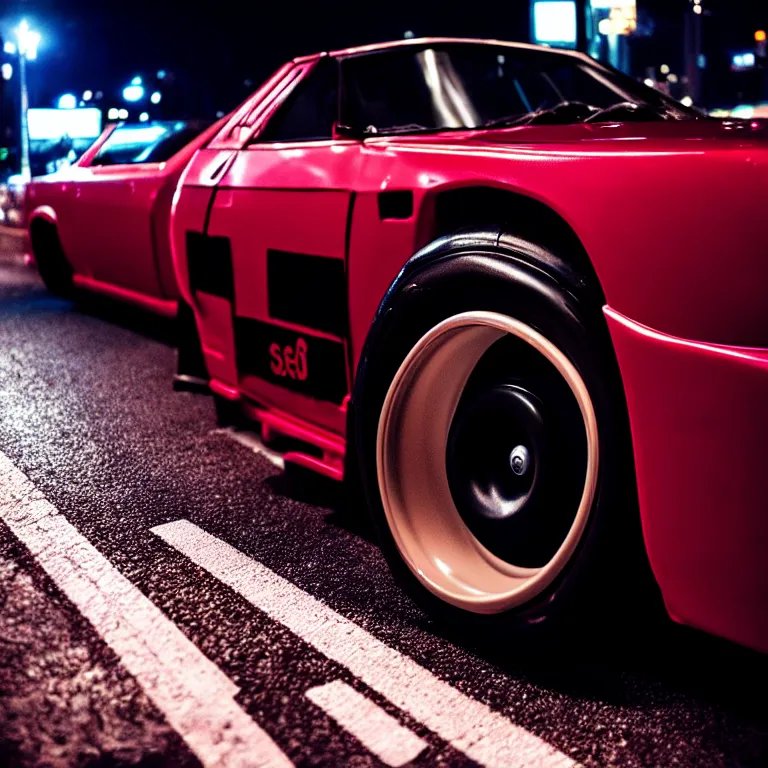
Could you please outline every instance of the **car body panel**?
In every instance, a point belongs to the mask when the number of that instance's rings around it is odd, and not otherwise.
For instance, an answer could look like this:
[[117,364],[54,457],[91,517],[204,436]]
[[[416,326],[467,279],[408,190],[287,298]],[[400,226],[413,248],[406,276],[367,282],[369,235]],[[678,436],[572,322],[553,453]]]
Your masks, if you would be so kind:
[[[571,226],[589,255],[608,303],[629,317],[673,335],[716,342],[759,345],[768,341],[759,321],[764,312],[763,287],[768,263],[754,258],[754,245],[761,242],[762,221],[754,215],[755,200],[768,193],[768,146],[764,132],[743,143],[693,137],[625,139],[611,136],[611,127],[594,128],[591,141],[528,143],[523,135],[507,135],[507,146],[476,140],[435,145],[426,141],[378,140],[365,142],[366,163],[362,175],[360,195],[376,194],[377,179],[386,178],[388,188],[422,190],[428,197],[459,186],[491,186],[506,189],[545,203]],[[616,208],[633,205],[633,222],[648,222],[650,226],[636,226]],[[659,301],[659,293],[668,291],[671,296],[686,296],[686,302]],[[704,254],[728,254],[729,269],[723,270],[721,261]],[[383,295],[383,285],[376,288],[372,304]],[[712,186],[722,191],[722,196],[711,195]],[[691,304],[709,311],[690,311]]]
[[176,317],[178,307],[176,300],[158,298],[107,282],[102,281],[80,274],[74,274],[72,283],[77,287],[119,301],[133,304],[149,312],[168,317]]
[[606,313],[624,381],[631,424],[644,537],[650,562],[670,615],[679,622],[701,628],[768,653],[768,571],[765,560],[768,533],[764,481],[765,436],[768,431],[768,350],[705,344],[662,334],[608,309]]
[[[543,204],[570,228],[582,245],[599,283],[625,389],[636,457],[642,521],[651,564],[670,613],[678,620],[768,652],[765,603],[768,569],[763,558],[767,533],[760,489],[765,452],[758,435],[764,434],[761,378],[768,356],[768,320],[764,295],[768,272],[761,212],[768,197],[768,140],[764,124],[702,121],[637,124],[534,125],[495,130],[460,130],[413,135],[247,145],[258,129],[241,131],[242,144],[231,141],[236,119],[192,159],[180,182],[172,210],[174,264],[181,289],[194,310],[213,389],[223,397],[238,399],[270,432],[293,437],[298,430],[305,447],[292,452],[289,459],[337,478],[343,461],[347,398],[311,396],[294,381],[277,379],[267,367],[276,344],[277,369],[284,370],[284,352],[295,355],[300,341],[308,346],[309,378],[328,367],[329,356],[312,362],[312,351],[324,338],[316,320],[292,325],[276,317],[269,302],[285,299],[271,272],[270,251],[344,262],[349,329],[342,335],[349,386],[381,300],[409,257],[438,235],[435,211],[440,195],[461,188],[489,187],[510,193],[510,223],[514,226],[514,201],[524,197]],[[213,296],[189,270],[188,235],[193,232],[213,281],[227,258],[215,256],[230,247],[231,296]],[[236,114],[267,118],[284,97],[293,70],[289,64],[274,81],[275,94],[263,89]],[[327,316],[335,312],[331,280],[318,283],[314,298]],[[392,193],[405,193],[411,207],[387,216],[384,204]],[[262,375],[243,372],[244,349],[261,357]],[[237,333],[245,319],[258,322],[250,336]],[[733,451],[717,472],[719,445]],[[303,271],[296,269],[297,291],[301,296]],[[753,347],[745,359],[739,349]]]
[[64,253],[78,255],[73,263],[78,271],[101,282],[119,285],[135,292],[157,297],[162,296],[157,271],[151,220],[154,203],[159,190],[166,179],[162,168],[155,164],[148,165],[84,168],[69,182],[74,185],[74,199],[58,212],[58,230]]

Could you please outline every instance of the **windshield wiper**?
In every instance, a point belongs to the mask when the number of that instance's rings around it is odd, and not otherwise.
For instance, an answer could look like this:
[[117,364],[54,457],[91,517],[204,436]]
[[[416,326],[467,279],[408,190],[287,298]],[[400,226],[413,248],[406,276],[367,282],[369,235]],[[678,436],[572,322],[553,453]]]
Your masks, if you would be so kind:
[[390,126],[383,128],[378,128],[372,125],[368,126],[364,131],[365,135],[373,136],[378,135],[384,135],[396,133],[407,133],[423,131],[436,131],[441,129],[426,126],[416,123],[409,123],[409,124]]
[[646,121],[650,118],[665,120],[669,119],[670,115],[669,111],[662,107],[644,103],[625,101],[597,110],[583,121],[588,123],[605,121],[616,115],[623,115],[624,117],[613,118],[619,121],[634,120]]
[[525,125],[542,122],[556,124],[580,122],[596,112],[597,108],[583,102],[566,100],[558,103],[549,108],[533,110],[527,113],[510,115],[491,120],[483,124],[482,128],[507,127]]
[[532,115],[536,114],[535,110],[534,112],[524,113],[517,113],[505,116],[484,122],[481,127],[483,128],[506,127],[511,127],[520,124]]
[[522,115],[512,115],[485,122],[483,128],[502,127],[510,127],[522,125],[543,124],[590,123],[614,119],[618,121],[635,121],[668,120],[671,116],[669,110],[662,107],[642,102],[623,101],[601,109],[581,102],[564,101],[550,108],[535,110]]

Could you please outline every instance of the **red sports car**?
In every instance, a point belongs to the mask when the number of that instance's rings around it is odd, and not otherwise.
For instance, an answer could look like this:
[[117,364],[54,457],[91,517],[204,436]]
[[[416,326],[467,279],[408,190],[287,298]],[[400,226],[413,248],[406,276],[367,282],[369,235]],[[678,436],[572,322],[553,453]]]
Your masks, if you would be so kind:
[[178,294],[170,253],[168,226],[171,199],[180,175],[192,155],[216,130],[209,121],[170,121],[146,123],[110,125],[75,164],[50,175],[35,178],[27,187],[26,206],[30,239],[35,261],[45,284],[54,293],[67,295],[74,286],[135,303],[150,311],[172,316],[176,315]]
[[285,65],[195,154],[180,180],[171,213],[172,246],[179,287],[194,316],[210,387],[220,404],[236,405],[290,461],[336,478],[361,476],[370,512],[392,570],[421,605],[443,619],[484,633],[552,626],[572,614],[601,616],[633,608],[635,573],[645,555],[673,619],[768,652],[768,511],[763,476],[768,428],[768,275],[763,214],[768,198],[768,134],[760,123],[712,120],[578,53],[490,41],[429,38],[302,57]]

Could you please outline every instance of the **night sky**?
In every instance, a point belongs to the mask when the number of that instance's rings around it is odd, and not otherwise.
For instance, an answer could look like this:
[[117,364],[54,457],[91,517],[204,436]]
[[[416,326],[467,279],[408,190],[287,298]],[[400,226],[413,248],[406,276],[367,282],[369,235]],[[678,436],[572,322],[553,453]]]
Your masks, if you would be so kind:
[[[178,2],[174,0],[2,0],[0,7],[0,34],[7,34],[22,16],[43,35],[38,60],[30,66],[31,98],[34,106],[53,106],[57,96],[66,91],[104,90],[105,106],[118,103],[121,88],[137,73],[149,80],[161,68],[175,75],[174,85],[164,84],[176,97],[163,106],[208,114],[231,109],[281,62],[296,55],[345,46],[402,37],[407,29],[418,35],[455,35],[528,41],[528,0],[476,3],[425,2],[418,0],[305,2],[301,0],[274,0],[270,2]],[[704,20],[705,48],[712,63],[735,47],[749,48],[755,28],[768,26],[768,3],[751,0],[702,0],[713,14]],[[633,40],[634,74],[641,75],[643,67],[668,62],[673,68],[682,66],[682,14],[688,6],[687,0],[639,0],[639,8],[647,10],[655,22],[654,38]]]

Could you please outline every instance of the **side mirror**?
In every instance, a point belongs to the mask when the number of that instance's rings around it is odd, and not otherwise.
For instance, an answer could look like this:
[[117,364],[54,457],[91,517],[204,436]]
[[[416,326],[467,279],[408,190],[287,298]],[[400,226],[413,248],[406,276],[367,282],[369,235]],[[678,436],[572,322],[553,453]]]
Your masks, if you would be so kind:
[[358,132],[354,130],[351,126],[345,125],[335,120],[332,126],[332,137],[334,140],[343,139],[360,139]]

